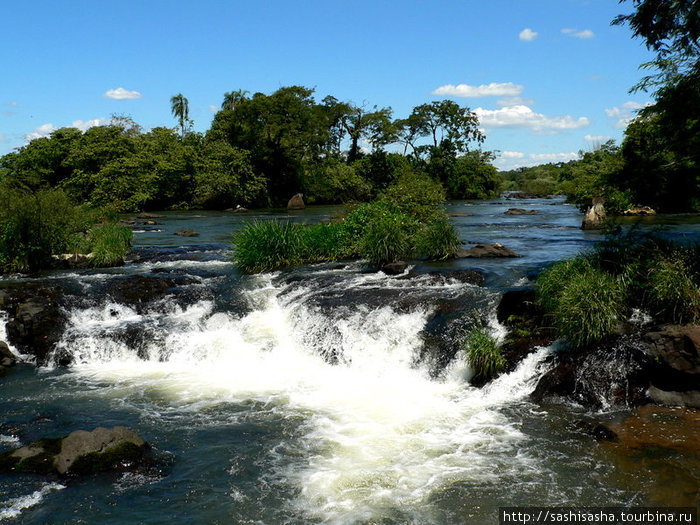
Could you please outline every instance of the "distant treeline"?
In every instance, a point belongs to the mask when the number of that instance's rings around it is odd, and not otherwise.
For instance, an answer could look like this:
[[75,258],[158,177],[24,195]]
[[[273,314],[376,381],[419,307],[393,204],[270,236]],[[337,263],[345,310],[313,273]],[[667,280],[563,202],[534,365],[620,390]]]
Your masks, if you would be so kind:
[[114,116],[108,125],[93,127],[84,132],[74,128],[62,128],[0,158],[0,185],[31,191],[50,188],[62,190],[74,202],[121,212],[144,210],[197,208],[222,209],[236,206],[259,207],[284,205],[294,193],[302,192],[309,203],[335,203],[370,200],[405,173],[424,173],[443,186],[449,199],[486,198],[499,194],[501,180],[491,163],[494,154],[478,149],[483,140],[475,114],[451,101],[432,102],[415,107],[405,119],[393,119],[391,108],[358,106],[329,96],[317,103],[310,88],[293,86],[280,88],[271,95],[241,91],[226,93],[209,129],[203,133],[191,131],[187,99],[181,93],[171,98],[171,109],[179,124],[178,128],[157,127],[145,132],[128,117]]

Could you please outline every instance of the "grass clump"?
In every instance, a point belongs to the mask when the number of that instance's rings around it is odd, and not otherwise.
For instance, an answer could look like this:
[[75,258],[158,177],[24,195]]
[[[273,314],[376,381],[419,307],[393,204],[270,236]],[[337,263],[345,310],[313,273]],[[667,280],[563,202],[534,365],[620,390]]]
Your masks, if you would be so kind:
[[93,227],[89,231],[87,236],[89,245],[88,252],[94,254],[92,261],[93,266],[104,267],[112,266],[123,263],[124,258],[130,249],[133,232],[127,227],[119,225],[115,223],[105,223]]
[[[432,259],[445,259],[455,254],[459,246],[459,240],[453,226],[439,205],[445,193],[436,189],[432,180],[417,180],[415,173],[400,177],[396,185],[388,188],[384,196],[379,200],[353,207],[344,219],[335,223],[306,226],[283,221],[259,221],[248,224],[234,236],[234,260],[240,270],[246,273],[272,271],[299,264],[328,261],[350,258],[364,258],[371,266],[380,267],[389,262],[416,257],[426,257]],[[414,181],[422,191],[410,193],[405,187]]]
[[476,324],[467,334],[464,341],[464,350],[468,361],[474,372],[473,380],[480,383],[485,383],[497,375],[505,367],[505,361],[495,340],[481,324]]

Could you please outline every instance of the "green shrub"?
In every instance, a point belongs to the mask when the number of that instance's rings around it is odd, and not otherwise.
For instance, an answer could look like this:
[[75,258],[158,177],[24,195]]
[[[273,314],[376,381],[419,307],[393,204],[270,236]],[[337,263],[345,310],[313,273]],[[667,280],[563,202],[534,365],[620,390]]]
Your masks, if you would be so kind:
[[320,262],[340,259],[350,254],[350,247],[347,241],[348,236],[341,222],[326,224],[319,224],[307,226],[299,226],[300,230],[299,243],[300,241],[299,256],[300,262]]
[[133,233],[129,228],[113,223],[106,223],[95,226],[89,230],[87,237],[89,245],[88,252],[95,254],[91,264],[98,267],[106,267],[121,264],[129,250]]
[[501,351],[493,337],[490,336],[482,325],[478,324],[468,332],[464,341],[464,348],[467,359],[475,374],[474,379],[478,381],[488,381],[499,373],[505,367],[505,360],[502,355]]
[[240,270],[246,273],[266,272],[301,263],[301,227],[288,221],[271,220],[273,221],[256,221],[246,224],[243,229],[235,234],[233,239],[234,249],[234,260]]
[[358,242],[359,254],[368,261],[371,265],[380,266],[386,263],[410,257],[413,253],[413,241],[411,232],[415,225],[415,220],[400,212],[380,216],[365,226],[363,233]]
[[452,257],[456,254],[459,247],[459,239],[454,227],[446,216],[436,218],[423,226],[417,233],[416,246],[416,252],[420,255],[426,257],[431,260],[443,260]]
[[382,200],[393,205],[402,212],[413,217],[420,221],[426,221],[443,212],[439,207],[445,200],[445,191],[440,183],[432,179],[427,175],[421,172],[417,172],[411,169],[406,169],[393,184],[388,187],[382,196]]
[[570,281],[564,284],[556,303],[556,307],[553,312],[555,323],[560,336],[564,337],[573,348],[582,348],[601,340],[614,332],[620,321],[624,320],[625,310],[625,288],[620,280],[596,268],[590,266],[570,276]]
[[538,298],[545,312],[550,313],[555,313],[559,306],[561,295],[568,284],[577,276],[591,268],[591,261],[585,256],[580,256],[575,258],[558,262],[553,265],[541,273],[537,279],[536,286]]
[[700,289],[692,279],[690,270],[684,260],[675,253],[670,256],[660,256],[654,260],[647,277],[647,289],[649,305],[654,315],[662,319],[677,323],[696,322],[700,317]]

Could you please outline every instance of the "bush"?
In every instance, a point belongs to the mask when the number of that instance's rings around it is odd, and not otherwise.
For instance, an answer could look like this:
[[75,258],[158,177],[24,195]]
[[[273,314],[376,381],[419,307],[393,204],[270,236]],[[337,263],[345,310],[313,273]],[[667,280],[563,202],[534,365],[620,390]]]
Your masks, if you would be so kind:
[[485,382],[496,376],[505,367],[505,361],[497,344],[493,337],[489,335],[484,327],[477,323],[468,333],[464,341],[464,348],[467,359],[475,373],[474,379],[480,382]]
[[420,221],[426,221],[443,212],[439,207],[446,199],[444,190],[441,184],[435,181],[425,174],[409,168],[402,173],[393,185],[388,187],[382,196],[382,200],[393,205],[402,212],[415,218]]
[[568,284],[577,276],[591,268],[591,260],[585,256],[580,256],[572,259],[559,262],[542,272],[537,279],[536,286],[539,301],[545,311],[549,313],[555,313],[559,307],[561,295]]
[[129,228],[113,223],[105,223],[91,228],[87,235],[89,244],[88,252],[95,254],[91,264],[98,267],[106,267],[121,264],[129,250],[133,233]]
[[299,226],[287,221],[255,221],[245,225],[243,229],[234,235],[233,242],[235,248],[234,255],[234,261],[242,272],[249,273],[272,271],[297,264],[301,261],[300,244],[301,230]]
[[449,221],[447,217],[443,216],[436,218],[424,225],[417,234],[416,245],[416,252],[422,256],[424,256],[431,260],[443,260],[454,256],[459,248],[459,239],[453,225]]
[[690,271],[685,262],[677,253],[670,256],[659,256],[654,262],[648,274],[648,284],[647,289],[650,309],[655,316],[676,323],[696,322],[700,317],[700,289],[693,280]]
[[367,224],[358,242],[358,249],[360,256],[368,260],[370,264],[378,266],[401,259],[408,258],[413,254],[413,240],[410,232],[415,226],[415,221],[401,212],[397,212],[381,216]]

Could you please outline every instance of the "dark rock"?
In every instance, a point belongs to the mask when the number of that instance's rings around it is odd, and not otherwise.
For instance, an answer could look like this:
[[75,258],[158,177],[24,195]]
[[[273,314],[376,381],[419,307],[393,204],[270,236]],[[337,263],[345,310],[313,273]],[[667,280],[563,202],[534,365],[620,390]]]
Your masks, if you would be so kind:
[[124,427],[118,426],[111,429],[99,427],[90,432],[81,430],[74,431],[63,439],[43,439],[28,445],[0,455],[0,472],[27,472],[43,474],[54,473],[63,474],[85,474],[111,470],[133,470],[139,465],[148,446],[146,442],[135,433]]
[[195,282],[194,279],[187,276],[173,276],[169,275],[166,277],[147,275],[136,275],[112,282],[108,289],[109,295],[118,303],[137,306],[149,303],[162,298],[175,286]]
[[504,293],[497,307],[497,318],[499,322],[507,324],[508,320],[514,316],[521,317],[541,317],[543,313],[537,302],[537,298],[535,290],[532,286],[527,288],[520,288],[507,291]]
[[467,269],[463,270],[458,270],[436,271],[429,272],[429,275],[441,276],[449,279],[453,279],[461,282],[478,286],[483,286],[485,279],[485,274],[477,270]]
[[464,217],[473,216],[473,214],[469,212],[452,212],[448,213],[448,216],[453,217]]
[[10,350],[8,345],[4,341],[0,341],[0,366],[9,367],[14,366],[16,362],[16,357]]
[[700,387],[696,386],[696,390],[674,391],[664,391],[652,385],[648,391],[649,397],[655,402],[662,405],[673,406],[682,406],[700,409]]
[[136,216],[139,219],[154,219],[163,218],[166,216],[162,215],[144,212],[140,213]]
[[537,210],[528,210],[517,208],[509,208],[508,210],[504,212],[504,214],[509,215],[534,215],[539,213],[539,211]]
[[287,207],[288,210],[300,210],[306,207],[304,202],[302,193],[298,193],[293,196],[288,202]]
[[6,325],[8,341],[21,352],[35,356],[38,365],[42,365],[46,363],[56,344],[61,338],[64,329],[66,318],[61,308],[62,290],[59,286],[47,287],[25,283],[20,286],[8,285],[3,289],[7,295],[5,307],[9,319]]
[[596,440],[601,441],[618,442],[619,438],[616,432],[609,428],[607,425],[601,423],[593,426],[591,433]]
[[631,407],[640,406],[650,401],[647,391],[649,387],[651,375],[650,360],[638,335],[617,337],[605,342],[599,343],[591,349],[578,351],[561,351],[554,356],[554,367],[541,377],[532,395],[534,401],[542,401],[551,397],[557,397],[569,399],[585,406],[598,408],[612,406]]
[[511,257],[522,257],[508,248],[498,243],[494,243],[492,244],[479,244],[467,250],[463,249],[458,250],[457,258],[482,258]]
[[596,197],[589,200],[584,216],[581,228],[585,230],[599,230],[604,228],[606,219],[606,213],[604,207],[604,198],[600,197]]
[[408,266],[407,262],[401,261],[394,261],[396,262],[385,263],[381,268],[382,272],[388,275],[399,275],[405,272]]
[[176,235],[183,237],[192,237],[199,236],[199,233],[195,232],[195,231],[189,228],[179,230],[174,233]]
[[230,208],[224,211],[230,212],[237,213],[247,212],[249,210],[248,209],[239,205],[238,205],[234,208]]

